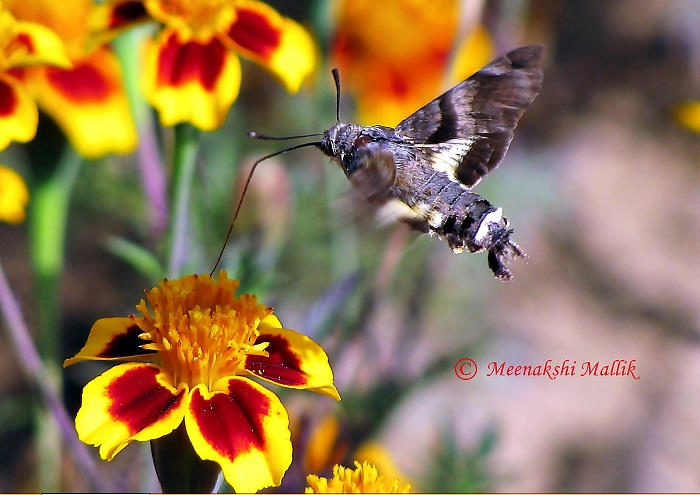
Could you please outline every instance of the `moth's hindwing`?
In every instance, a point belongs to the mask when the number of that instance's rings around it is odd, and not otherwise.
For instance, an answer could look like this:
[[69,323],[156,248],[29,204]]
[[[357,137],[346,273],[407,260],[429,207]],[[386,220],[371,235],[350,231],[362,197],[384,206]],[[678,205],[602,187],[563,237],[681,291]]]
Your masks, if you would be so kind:
[[534,100],[542,84],[543,76],[541,66],[544,47],[532,45],[519,48],[494,61],[461,83],[426,105],[401,122],[396,129],[397,136],[425,149],[435,167],[452,169],[450,175],[470,188],[484,176],[498,165],[506,152],[513,137],[513,132],[524,112]]

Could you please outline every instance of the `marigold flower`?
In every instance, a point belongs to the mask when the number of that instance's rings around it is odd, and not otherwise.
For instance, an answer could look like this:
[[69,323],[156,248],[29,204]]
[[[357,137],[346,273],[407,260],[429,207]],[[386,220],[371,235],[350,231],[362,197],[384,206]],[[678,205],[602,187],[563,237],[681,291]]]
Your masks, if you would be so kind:
[[81,407],[76,418],[76,428],[81,441],[100,447],[101,458],[109,460],[133,440],[146,441],[167,435],[184,422],[192,446],[201,459],[215,461],[221,466],[226,480],[239,492],[249,492],[279,484],[291,462],[292,450],[287,412],[276,395],[248,377],[254,377],[286,387],[311,390],[340,400],[326,354],[320,346],[304,335],[284,328],[268,307],[259,303],[254,295],[234,296],[239,281],[228,279],[223,270],[216,281],[208,275],[193,275],[163,283],[149,291],[137,306],[141,316],[99,319],[94,325],[84,348],[63,366],[86,360],[131,360],[136,362],[117,365],[91,381],[84,388]]
[[[394,126],[410,114],[436,97],[450,86],[462,81],[492,59],[492,48],[489,35],[482,27],[476,26],[465,37],[460,37],[459,28],[460,1],[456,0],[439,0],[431,2],[420,0],[337,0],[335,14],[337,29],[333,45],[333,54],[344,84],[354,93],[357,99],[358,120],[364,124],[378,124]],[[454,54],[455,45],[460,45]]]
[[164,27],[154,39],[148,41],[145,52],[145,68],[143,74],[143,83],[146,99],[158,110],[162,124],[168,126],[183,122],[189,122],[203,130],[213,130],[221,125],[240,88],[241,70],[237,53],[258,63],[278,77],[289,91],[297,91],[303,81],[314,69],[316,62],[316,50],[311,36],[299,25],[290,19],[283,17],[265,3],[252,0],[146,0],[142,2],[131,0],[111,0],[102,5],[95,24],[114,30],[118,30],[150,17],[162,23]]
[[90,31],[88,21],[93,5],[92,0],[71,0],[60,2],[49,0],[4,0],[4,4],[18,19],[43,25],[58,33],[73,66],[67,64],[62,67],[38,67],[24,70],[21,76],[24,83],[34,96],[40,107],[54,119],[64,132],[75,149],[85,157],[94,158],[109,153],[128,153],[134,150],[137,144],[137,135],[131,112],[122,82],[121,68],[114,54],[106,47],[99,44],[100,38]]
[[347,468],[336,464],[333,469],[333,478],[329,479],[312,475],[307,476],[307,487],[304,493],[410,493],[411,484],[402,484],[396,479],[389,479],[379,475],[376,468],[367,462],[361,463],[354,461],[355,469]]
[[26,186],[20,175],[13,170],[4,166],[0,166],[0,220],[10,223],[21,223],[25,217],[25,208],[29,198],[29,194]]
[[18,68],[27,66],[44,64],[68,67],[70,63],[64,52],[61,40],[55,33],[45,27],[35,23],[18,21],[0,2],[0,150],[6,148],[12,141],[27,142],[35,137],[38,121],[38,111],[35,103],[21,79]]

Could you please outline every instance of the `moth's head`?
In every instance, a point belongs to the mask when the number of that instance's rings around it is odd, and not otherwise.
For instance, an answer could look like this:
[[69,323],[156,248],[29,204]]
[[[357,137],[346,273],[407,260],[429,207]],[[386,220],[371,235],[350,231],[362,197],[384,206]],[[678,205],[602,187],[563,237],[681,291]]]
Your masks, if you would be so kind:
[[323,136],[319,147],[326,155],[343,160],[350,152],[353,147],[361,129],[357,124],[338,122],[322,134]]
[[342,124],[338,122],[330,128],[323,133],[323,137],[319,146],[322,152],[329,156],[334,157],[338,157],[341,151],[338,145],[338,134]]
[[332,69],[336,92],[336,123],[330,128],[324,132],[322,140],[318,147],[328,156],[341,159],[342,160],[346,150],[343,145],[347,140],[344,129],[348,126],[340,122],[339,114],[340,110],[340,82],[338,68]]

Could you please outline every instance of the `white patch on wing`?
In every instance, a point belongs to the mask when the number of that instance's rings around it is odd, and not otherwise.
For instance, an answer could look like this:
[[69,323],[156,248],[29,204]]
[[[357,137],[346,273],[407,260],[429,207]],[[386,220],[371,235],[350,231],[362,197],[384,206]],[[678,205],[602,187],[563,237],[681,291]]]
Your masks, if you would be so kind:
[[411,207],[414,213],[423,219],[427,219],[431,212],[431,205],[426,202],[420,201],[422,202],[418,202]]
[[427,220],[430,226],[436,229],[440,227],[442,223],[444,216],[442,213],[436,210],[434,210],[429,213]]
[[456,177],[455,171],[464,156],[470,149],[474,141],[473,136],[472,138],[454,139],[441,143],[426,145],[415,145],[418,147],[423,147],[431,149],[430,160],[431,166],[437,171],[445,173],[449,179],[453,182],[459,183]]
[[489,225],[492,223],[499,224],[502,219],[502,208],[499,207],[495,210],[485,215],[481,222],[477,231],[474,238],[475,243],[480,245],[484,239],[489,233]]

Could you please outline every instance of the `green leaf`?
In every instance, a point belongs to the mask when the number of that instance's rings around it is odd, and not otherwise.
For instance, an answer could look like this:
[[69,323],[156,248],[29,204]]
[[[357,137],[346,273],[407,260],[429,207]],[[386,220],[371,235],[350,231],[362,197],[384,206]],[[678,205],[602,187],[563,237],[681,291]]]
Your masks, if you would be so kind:
[[108,251],[127,262],[137,271],[149,279],[154,281],[162,279],[165,273],[164,268],[155,254],[143,247],[133,242],[117,236],[110,236],[106,242],[106,247]]

